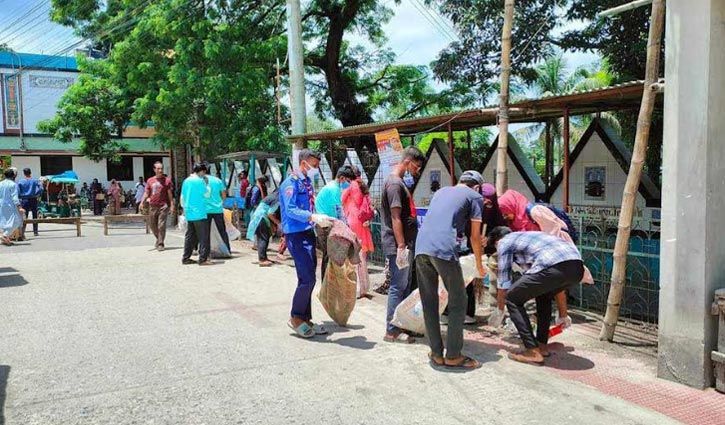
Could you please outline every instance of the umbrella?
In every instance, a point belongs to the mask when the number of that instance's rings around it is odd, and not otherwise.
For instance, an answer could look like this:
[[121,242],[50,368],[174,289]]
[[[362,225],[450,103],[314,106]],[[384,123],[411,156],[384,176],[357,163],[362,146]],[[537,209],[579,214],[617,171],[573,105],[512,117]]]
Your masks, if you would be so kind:
[[75,184],[79,183],[78,175],[72,170],[68,170],[60,174],[51,176],[48,177],[49,181],[53,183],[58,183]]

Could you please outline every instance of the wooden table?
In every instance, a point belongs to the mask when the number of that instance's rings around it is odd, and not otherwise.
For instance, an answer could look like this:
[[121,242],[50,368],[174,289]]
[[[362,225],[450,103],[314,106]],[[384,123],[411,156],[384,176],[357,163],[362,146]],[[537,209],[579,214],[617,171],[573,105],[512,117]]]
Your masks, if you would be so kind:
[[108,230],[109,222],[138,222],[143,221],[145,224],[145,228],[146,234],[149,234],[150,232],[147,219],[148,217],[147,215],[139,214],[126,214],[124,215],[106,215],[103,220],[104,234],[106,236],[108,236]]
[[66,217],[62,218],[47,218],[29,219],[25,219],[24,222],[26,224],[39,224],[43,223],[60,224],[75,224],[77,232],[77,237],[81,237],[81,217]]

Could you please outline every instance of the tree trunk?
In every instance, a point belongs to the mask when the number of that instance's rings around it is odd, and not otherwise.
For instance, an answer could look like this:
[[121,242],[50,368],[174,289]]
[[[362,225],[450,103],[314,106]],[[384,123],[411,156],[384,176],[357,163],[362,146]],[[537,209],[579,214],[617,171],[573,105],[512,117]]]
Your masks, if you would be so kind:
[[508,107],[509,99],[509,87],[511,68],[510,59],[514,7],[514,0],[505,0],[504,21],[502,37],[501,79],[499,122],[499,134],[497,152],[496,183],[497,192],[500,197],[508,188],[507,171],[508,126],[509,122],[509,111]]
[[654,107],[657,93],[651,86],[657,82],[660,62],[660,51],[665,10],[664,0],[655,0],[652,5],[651,20],[648,38],[647,63],[643,97],[637,124],[637,130],[632,158],[624,190],[613,259],[613,266],[610,291],[608,296],[607,307],[603,325],[600,334],[600,340],[612,341],[619,315],[619,311],[626,278],[626,264],[636,196],[640,182],[647,151]]

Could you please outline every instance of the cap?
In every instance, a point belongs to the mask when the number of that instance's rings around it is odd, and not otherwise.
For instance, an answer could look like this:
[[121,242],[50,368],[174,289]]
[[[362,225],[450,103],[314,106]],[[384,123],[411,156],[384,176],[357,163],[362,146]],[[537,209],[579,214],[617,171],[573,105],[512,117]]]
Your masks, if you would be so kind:
[[462,173],[458,181],[462,183],[465,182],[475,182],[475,184],[480,185],[484,185],[484,180],[482,176],[478,171],[472,170],[467,170]]

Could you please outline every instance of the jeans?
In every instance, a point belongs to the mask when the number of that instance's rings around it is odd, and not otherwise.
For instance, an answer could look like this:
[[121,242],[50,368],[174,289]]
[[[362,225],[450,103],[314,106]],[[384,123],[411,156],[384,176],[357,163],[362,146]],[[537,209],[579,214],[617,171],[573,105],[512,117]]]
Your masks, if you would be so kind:
[[409,278],[410,266],[404,269],[398,269],[396,262],[396,255],[388,255],[389,269],[391,278],[388,294],[386,325],[386,331],[389,333],[396,333],[401,331],[399,328],[391,324],[395,310],[398,306],[410,293],[410,282]]
[[287,245],[294,262],[298,280],[297,286],[293,298],[291,312],[291,317],[307,321],[312,320],[311,309],[311,299],[316,280],[315,274],[317,265],[316,248],[316,237],[313,230],[291,233],[286,235]]
[[440,326],[438,288],[440,275],[448,292],[448,322],[446,359],[454,359],[460,357],[463,345],[463,330],[467,296],[461,266],[457,260],[445,260],[427,255],[419,255],[416,259],[417,274],[426,331],[432,353],[438,356],[443,356],[443,344]]
[[231,247],[225,224],[224,215],[223,213],[209,213],[207,220],[209,224],[209,231],[211,234],[211,227],[213,222],[215,225],[224,243],[231,253]]
[[150,205],[149,212],[149,227],[156,238],[155,247],[164,246],[165,241],[167,220],[169,209],[169,205],[163,204],[165,205]]
[[[506,304],[511,318],[526,348],[531,349],[536,347],[540,344],[547,344],[552,312],[552,301],[555,294],[569,286],[580,282],[584,273],[583,262],[579,260],[571,260],[560,263],[534,274],[525,274],[513,283],[506,296]],[[537,334],[534,338],[532,327],[527,313],[524,304],[534,297],[536,301]]]
[[271,230],[270,226],[264,218],[260,222],[254,234],[257,236],[257,247],[258,259],[260,262],[268,260],[267,251],[271,235]]
[[[27,198],[21,200],[21,204],[22,208],[26,211],[25,214],[25,218],[29,218],[31,211],[34,219],[38,219],[38,202],[37,198]],[[38,224],[33,222],[33,231],[36,236],[38,233]],[[25,225],[23,225],[23,235],[25,232]]]
[[185,236],[182,261],[190,259],[192,253],[198,244],[199,259],[199,263],[202,263],[209,259],[210,249],[210,240],[209,223],[207,219],[187,221],[187,228]]

